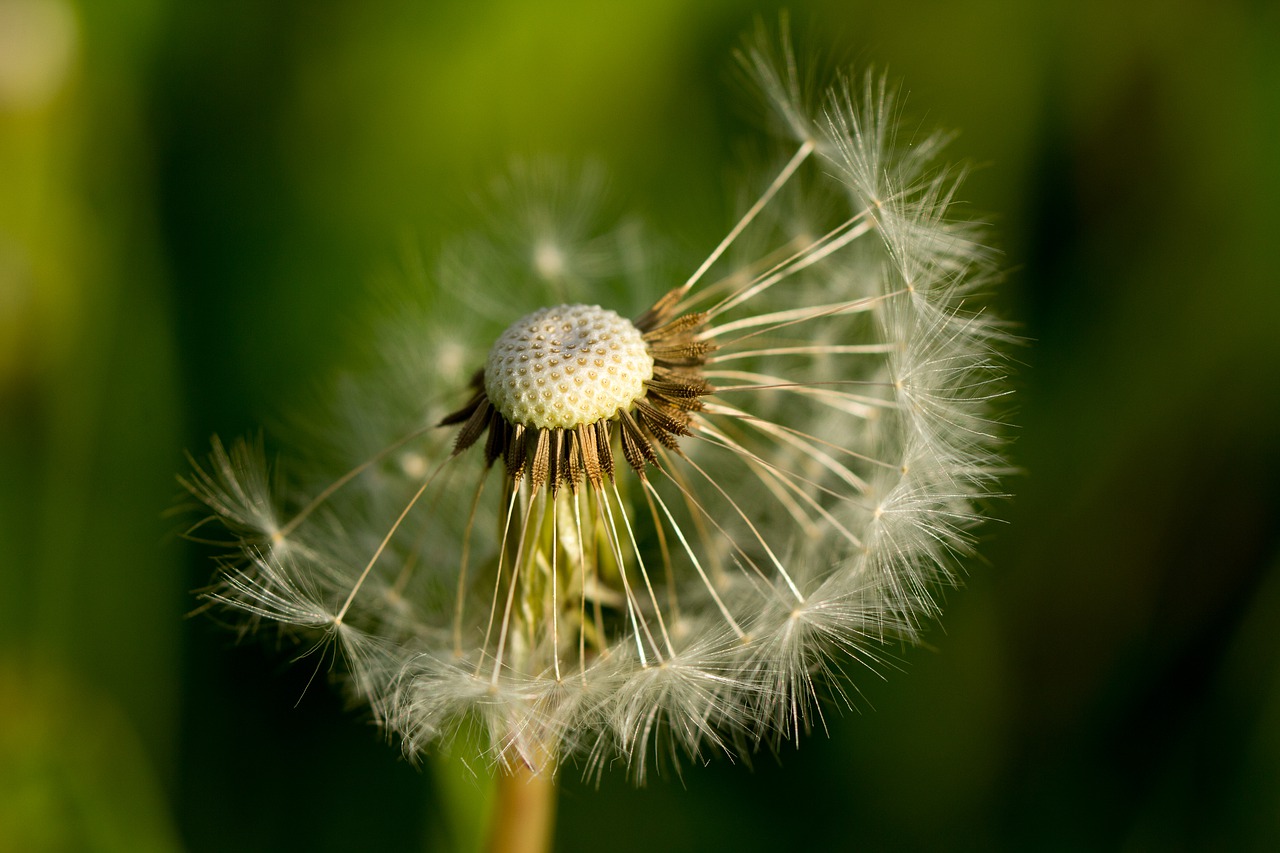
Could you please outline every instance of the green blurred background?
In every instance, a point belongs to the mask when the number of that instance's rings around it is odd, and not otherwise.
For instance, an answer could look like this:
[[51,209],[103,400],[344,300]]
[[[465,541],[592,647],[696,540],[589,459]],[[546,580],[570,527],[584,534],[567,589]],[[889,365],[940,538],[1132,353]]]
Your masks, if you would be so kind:
[[[359,352],[349,325],[379,277],[407,276],[405,254],[430,257],[447,237],[482,221],[471,197],[516,155],[547,153],[608,164],[616,202],[664,234],[677,261],[694,261],[729,225],[745,140],[758,138],[757,111],[732,78],[730,52],[757,15],[776,22],[778,7],[764,2],[412,0],[0,0],[0,850],[447,850],[461,837],[440,805],[438,773],[413,767],[331,689],[306,689],[314,668],[187,613],[211,567],[162,513],[175,500],[184,447],[202,453],[211,434],[244,435],[307,401],[319,381]],[[828,715],[828,732],[743,766],[720,760],[633,788],[619,768],[597,790],[566,772],[557,839],[561,851],[849,849],[1280,850],[1280,279],[1280,5],[1269,2],[809,2],[789,3],[800,40],[824,58],[876,64],[907,83],[910,115],[963,130],[953,152],[980,164],[962,198],[995,219],[1012,274],[997,303],[1033,343],[1017,352],[1016,498],[1002,506],[929,648],[904,650],[885,680],[863,678],[856,712]]]

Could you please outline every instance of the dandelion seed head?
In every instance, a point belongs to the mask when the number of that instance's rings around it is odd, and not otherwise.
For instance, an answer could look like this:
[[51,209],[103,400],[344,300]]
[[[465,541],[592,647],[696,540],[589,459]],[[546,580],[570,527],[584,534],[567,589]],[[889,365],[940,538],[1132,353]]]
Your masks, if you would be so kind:
[[610,310],[588,305],[563,305],[537,310],[509,326],[491,347],[484,371],[484,387],[493,406],[511,423],[545,429],[569,429],[614,417],[619,411],[628,409],[645,394],[645,385],[653,376],[654,361],[639,330],[629,321]]
[[[936,164],[947,135],[899,140],[900,110],[893,88],[876,75],[837,81],[820,107],[800,80],[794,56],[756,46],[741,57],[798,147],[752,186],[741,217],[691,272],[647,293],[649,308],[629,319],[606,306],[645,292],[649,277],[621,275],[649,256],[640,231],[596,220],[604,178],[594,166],[576,184],[565,170],[523,167],[495,187],[491,217],[508,216],[514,227],[487,243],[474,234],[443,257],[438,302],[383,336],[389,370],[374,382],[349,381],[324,442],[349,460],[345,469],[279,481],[259,443],[221,444],[182,481],[231,536],[208,599],[242,613],[246,631],[272,624],[342,651],[349,687],[413,757],[474,724],[485,732],[494,764],[552,771],[574,755],[596,774],[619,757],[639,777],[662,755],[727,753],[798,736],[822,721],[822,701],[854,702],[858,678],[881,667],[885,645],[916,641],[940,611],[938,590],[958,576],[985,498],[1005,470],[993,405],[1004,392],[998,347],[1006,334],[981,306],[981,294],[999,277],[981,227],[956,217],[953,201],[963,171]],[[192,535],[212,539],[202,518]]]

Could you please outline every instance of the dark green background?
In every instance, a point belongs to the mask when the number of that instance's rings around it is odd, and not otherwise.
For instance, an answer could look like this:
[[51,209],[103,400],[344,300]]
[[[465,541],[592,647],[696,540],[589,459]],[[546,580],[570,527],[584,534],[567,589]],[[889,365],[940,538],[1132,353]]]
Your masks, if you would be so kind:
[[[349,319],[367,306],[371,281],[412,275],[405,258],[431,256],[446,237],[480,222],[470,196],[519,153],[606,162],[617,202],[666,236],[674,268],[695,262],[725,231],[758,112],[734,81],[728,55],[757,13],[776,21],[775,6],[734,2],[420,2],[84,0],[73,7],[79,34],[69,74],[51,98],[0,109],[0,850],[447,850],[451,835],[430,767],[414,768],[368,724],[284,650],[242,643],[209,618],[183,619],[211,567],[162,512],[175,500],[183,450],[252,431],[307,402],[320,380],[361,353]],[[828,714],[828,731],[745,766],[721,760],[633,788],[619,769],[596,790],[567,771],[557,840],[561,851],[850,849],[1269,850],[1280,846],[1280,287],[1280,6],[1262,2],[814,2],[790,4],[806,53],[885,68],[909,90],[909,116],[962,130],[953,152],[979,163],[962,200],[995,220],[1011,273],[997,303],[1032,343],[1018,352],[1014,497],[999,512],[929,648],[902,650],[886,678],[862,677],[856,712]]]

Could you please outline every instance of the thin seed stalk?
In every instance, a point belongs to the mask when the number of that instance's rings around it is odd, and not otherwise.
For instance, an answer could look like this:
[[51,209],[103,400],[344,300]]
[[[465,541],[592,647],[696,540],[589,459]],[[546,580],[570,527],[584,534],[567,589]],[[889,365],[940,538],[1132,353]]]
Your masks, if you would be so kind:
[[[560,669],[560,635],[568,619],[572,620],[575,614],[566,610],[565,581],[581,569],[576,564],[576,555],[567,554],[561,546],[557,529],[559,514],[564,508],[555,504],[558,499],[544,494],[530,494],[530,528],[521,534],[523,552],[520,556],[518,603],[513,632],[520,635],[519,650],[513,657],[512,664],[517,671],[535,673],[554,668],[558,675]],[[511,557],[513,565],[518,555],[513,551]]]

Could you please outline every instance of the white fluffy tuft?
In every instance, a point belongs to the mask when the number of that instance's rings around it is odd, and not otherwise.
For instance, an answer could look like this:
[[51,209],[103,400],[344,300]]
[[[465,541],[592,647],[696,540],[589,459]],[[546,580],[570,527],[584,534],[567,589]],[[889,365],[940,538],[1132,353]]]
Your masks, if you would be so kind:
[[[797,147],[722,242],[692,274],[646,294],[649,305],[671,289],[675,331],[590,306],[636,291],[634,243],[590,224],[602,181],[592,170],[578,192],[557,176],[547,205],[504,182],[492,197],[509,208],[517,230],[486,248],[473,236],[441,266],[440,297],[381,336],[388,356],[381,376],[346,383],[332,426],[316,428],[335,467],[312,462],[295,468],[291,491],[279,487],[259,443],[220,444],[182,482],[229,532],[233,546],[206,597],[242,615],[246,630],[273,624],[340,649],[350,688],[413,756],[473,725],[485,732],[493,763],[551,771],[576,754],[597,774],[620,755],[638,778],[658,759],[740,752],[763,742],[795,738],[821,719],[823,700],[854,701],[859,678],[879,672],[892,644],[915,641],[940,612],[938,591],[955,580],[1003,467],[996,407],[1005,392],[999,347],[1008,335],[980,303],[998,277],[982,226],[956,216],[955,195],[964,170],[937,164],[949,136],[900,137],[899,104],[884,78],[871,74],[837,82],[820,102],[811,97],[790,50],[757,42],[740,57]],[[624,350],[621,396],[564,419],[531,412],[517,373],[531,327],[578,325],[583,312]],[[685,417],[646,433],[644,395]],[[473,413],[447,429],[432,427],[470,395]],[[521,275],[493,272],[512,259],[527,266]],[[588,472],[554,469],[570,457]],[[510,328],[511,318],[552,305]],[[484,366],[468,392],[465,376]]]

